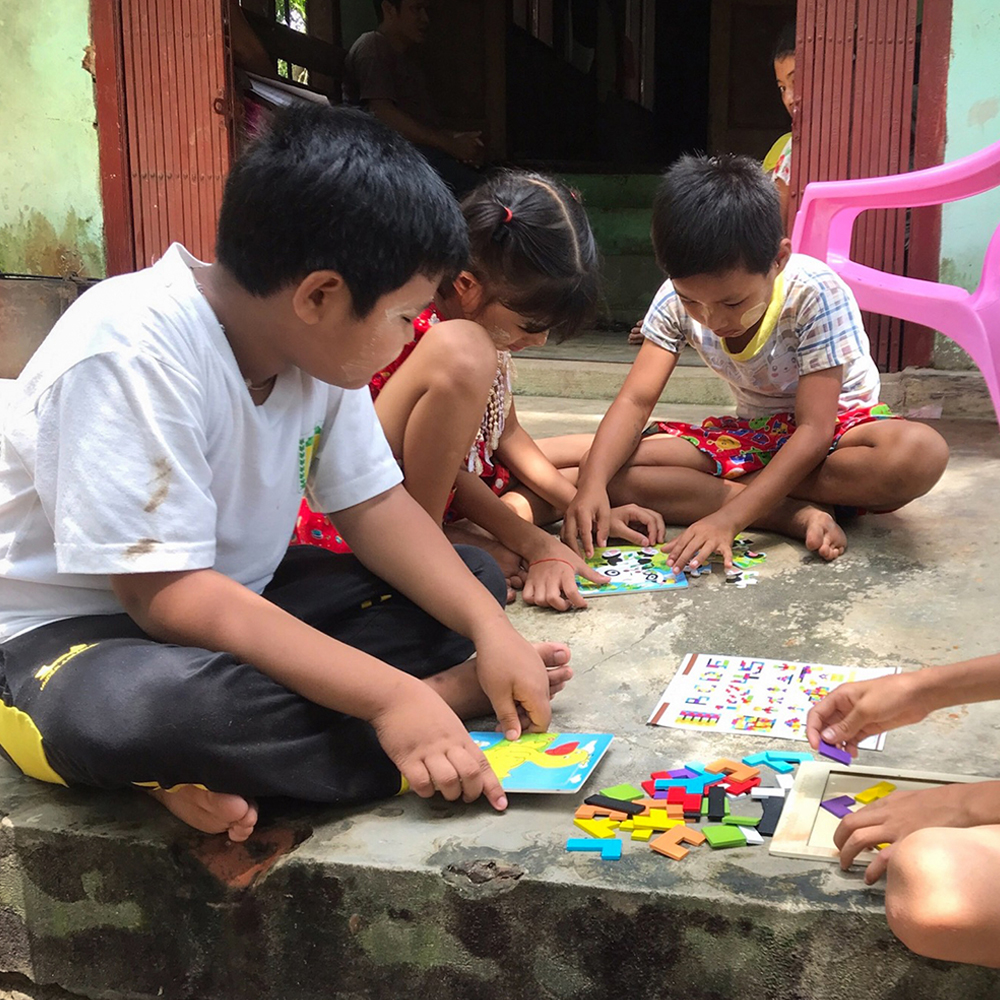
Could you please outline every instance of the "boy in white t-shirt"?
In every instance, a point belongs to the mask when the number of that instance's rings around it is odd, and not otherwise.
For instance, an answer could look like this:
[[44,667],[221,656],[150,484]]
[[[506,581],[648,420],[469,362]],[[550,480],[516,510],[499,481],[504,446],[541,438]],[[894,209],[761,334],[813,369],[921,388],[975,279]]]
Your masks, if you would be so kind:
[[[783,238],[779,202],[773,185],[752,158],[728,155],[714,158],[683,156],[667,173],[654,202],[652,236],[658,261],[667,276],[643,323],[644,343],[619,394],[602,421],[564,521],[563,539],[590,554],[594,544],[606,545],[609,505],[633,502],[659,511],[668,523],[691,525],[665,547],[672,565],[698,564],[719,551],[730,569],[734,536],[750,525],[800,538],[823,558],[832,561],[846,549],[846,536],[832,514],[835,507],[893,510],[926,493],[942,475],[949,454],[943,438],[929,427],[895,418],[879,400],[880,383],[856,301],[847,286],[820,261],[791,253],[789,240]],[[736,417],[710,418],[698,426],[674,422],[646,424],[685,343],[693,345],[711,369],[729,383],[736,401]]]
[[[507,805],[498,782],[458,717],[495,710],[507,736],[548,726],[551,694],[571,676],[565,645],[526,643],[506,620],[504,576],[480,549],[457,552],[405,489],[372,407],[367,380],[398,353],[442,278],[458,272],[467,251],[464,221],[448,190],[407,142],[362,112],[310,106],[285,113],[231,168],[220,213],[216,265],[203,265],[176,244],[151,269],[101,282],[68,310],[18,378],[0,436],[0,749],[26,774],[58,784],[146,788],[182,820],[201,830],[246,840],[257,819],[255,796],[279,795],[344,804],[395,794],[407,782],[419,793]],[[357,557],[287,546],[306,484],[321,509],[332,512]]]

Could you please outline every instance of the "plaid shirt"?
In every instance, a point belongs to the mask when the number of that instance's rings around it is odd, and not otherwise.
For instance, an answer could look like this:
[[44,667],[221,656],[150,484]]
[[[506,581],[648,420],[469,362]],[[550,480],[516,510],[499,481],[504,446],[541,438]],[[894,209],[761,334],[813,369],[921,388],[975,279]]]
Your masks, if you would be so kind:
[[794,253],[775,283],[772,301],[758,333],[744,351],[733,355],[722,340],[689,317],[668,280],[661,286],[644,320],[642,330],[645,337],[666,350],[679,354],[685,343],[692,345],[711,369],[731,385],[739,417],[750,418],[794,412],[799,376],[843,366],[842,385],[839,401],[840,412],[878,404],[880,380],[856,300],[844,282],[821,261]]

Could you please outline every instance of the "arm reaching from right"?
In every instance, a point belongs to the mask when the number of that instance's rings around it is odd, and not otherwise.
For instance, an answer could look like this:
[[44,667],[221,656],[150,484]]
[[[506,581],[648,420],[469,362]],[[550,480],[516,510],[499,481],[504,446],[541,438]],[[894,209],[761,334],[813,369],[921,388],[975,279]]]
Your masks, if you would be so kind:
[[810,745],[816,750],[820,739],[836,746],[844,745],[856,757],[858,743],[866,737],[920,721],[933,711],[945,707],[1000,698],[1000,653],[944,666],[925,668],[915,672],[885,676],[874,680],[841,685],[812,709],[807,717],[807,734]]

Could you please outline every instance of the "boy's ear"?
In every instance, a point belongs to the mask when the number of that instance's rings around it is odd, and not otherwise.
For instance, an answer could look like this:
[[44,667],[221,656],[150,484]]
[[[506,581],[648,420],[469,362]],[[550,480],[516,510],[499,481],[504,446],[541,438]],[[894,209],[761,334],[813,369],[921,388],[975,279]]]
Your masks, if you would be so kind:
[[783,238],[780,243],[778,253],[775,260],[777,267],[776,273],[780,273],[786,265],[792,252],[791,247],[791,240],[788,238]]
[[333,311],[350,311],[353,307],[353,301],[350,290],[342,276],[337,271],[314,271],[307,275],[298,285],[293,292],[292,305],[298,319],[309,326],[319,322]]

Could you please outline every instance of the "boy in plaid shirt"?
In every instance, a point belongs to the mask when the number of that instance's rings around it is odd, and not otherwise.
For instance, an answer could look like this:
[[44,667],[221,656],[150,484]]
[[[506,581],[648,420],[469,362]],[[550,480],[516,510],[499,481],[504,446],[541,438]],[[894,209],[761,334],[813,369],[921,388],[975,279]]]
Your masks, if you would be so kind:
[[[945,441],[929,427],[897,418],[879,400],[880,381],[855,299],[845,283],[822,262],[793,253],[784,235],[775,187],[751,157],[731,156],[681,158],[667,173],[654,203],[652,235],[658,261],[667,276],[642,325],[644,341],[627,379],[600,426],[564,522],[563,538],[587,554],[607,541],[609,507],[628,501],[660,511],[667,523],[691,525],[665,547],[673,566],[698,565],[719,551],[731,568],[733,538],[749,525],[802,539],[810,550],[831,561],[846,551],[846,538],[833,509],[893,510],[926,493],[939,480],[949,458]],[[696,349],[708,367],[729,383],[735,397],[736,416],[710,417],[700,425],[671,422],[646,423],[687,342]]]

